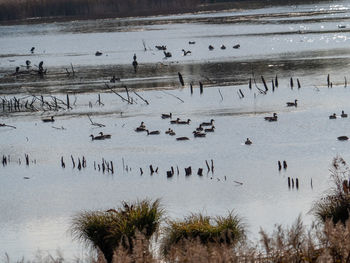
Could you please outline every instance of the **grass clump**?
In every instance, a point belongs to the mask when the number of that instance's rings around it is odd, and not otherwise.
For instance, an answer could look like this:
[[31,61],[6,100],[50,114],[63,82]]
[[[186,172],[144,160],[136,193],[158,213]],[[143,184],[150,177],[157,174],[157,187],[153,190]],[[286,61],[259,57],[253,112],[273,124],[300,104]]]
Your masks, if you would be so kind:
[[112,262],[114,252],[118,247],[124,249],[127,253],[132,254],[134,249],[135,241],[140,240],[139,236],[145,242],[149,241],[153,234],[157,232],[163,216],[163,210],[160,206],[160,201],[158,199],[153,202],[149,200],[143,200],[132,203],[123,202],[122,208],[114,209],[103,211],[83,212],[74,217],[71,228],[72,234],[75,238],[81,240],[94,247],[99,249],[102,252],[108,263]]
[[349,186],[350,172],[349,168],[344,159],[338,156],[334,158],[330,171],[332,180],[334,185],[326,195],[326,196],[315,202],[312,208],[312,212],[318,220],[324,223],[329,220],[332,220],[334,224],[340,222],[344,224],[349,219],[350,203],[350,188]]
[[234,247],[239,241],[243,241],[245,238],[245,230],[240,218],[231,211],[226,217],[217,216],[217,217],[211,217],[200,214],[192,214],[181,221],[169,221],[167,226],[164,231],[164,236],[161,243],[161,252],[166,258],[174,249],[186,253],[187,244],[192,242],[196,245],[203,245],[207,247],[216,245],[217,246]]

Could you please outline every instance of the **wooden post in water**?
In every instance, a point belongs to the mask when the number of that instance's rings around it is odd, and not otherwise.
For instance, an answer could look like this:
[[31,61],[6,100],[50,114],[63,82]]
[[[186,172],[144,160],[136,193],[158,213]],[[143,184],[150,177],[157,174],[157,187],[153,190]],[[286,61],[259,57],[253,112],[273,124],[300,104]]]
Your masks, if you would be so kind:
[[151,175],[153,175],[154,171],[153,166],[151,165],[149,166]]
[[278,88],[278,78],[276,73],[275,80],[275,87]]
[[193,87],[191,82],[190,87],[191,96],[193,93]]
[[203,86],[202,82],[199,82],[200,88],[200,94],[204,93],[203,92]]
[[75,162],[73,156],[71,155],[72,164],[73,166],[73,170],[75,167]]
[[282,168],[282,167],[281,163],[282,162],[278,161],[278,166],[280,172]]
[[299,189],[299,181],[297,177],[296,180],[296,189]]
[[292,90],[294,86],[294,84],[293,79],[291,76],[290,81],[290,86]]
[[288,178],[288,186],[290,189],[291,185],[291,181],[289,176]]
[[65,168],[65,165],[64,160],[62,155],[61,158],[61,167],[64,168]]
[[171,178],[173,175],[172,171],[167,171],[167,178]]
[[197,174],[197,175],[202,176],[203,174],[203,168],[199,168]]
[[298,89],[302,88],[301,87],[301,85],[299,79],[297,77],[297,81]]

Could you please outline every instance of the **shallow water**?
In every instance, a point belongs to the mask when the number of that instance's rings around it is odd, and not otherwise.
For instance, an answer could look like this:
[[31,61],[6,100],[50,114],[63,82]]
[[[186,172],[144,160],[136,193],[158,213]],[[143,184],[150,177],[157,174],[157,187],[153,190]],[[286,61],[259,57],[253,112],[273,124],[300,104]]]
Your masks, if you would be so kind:
[[[348,143],[336,141],[339,135],[348,135],[349,119],[328,120],[328,116],[334,112],[340,115],[341,109],[349,113],[349,88],[343,88],[349,62],[349,4],[345,2],[332,2],[316,6],[306,5],[243,11],[136,19],[106,20],[0,27],[0,86],[1,98],[10,99],[15,96],[24,102],[31,95],[44,96],[45,101],[51,101],[50,93],[65,101],[68,92],[72,105],[72,110],[44,111],[37,99],[38,112],[10,112],[0,109],[0,122],[17,128],[0,127],[1,155],[10,155],[11,162],[0,169],[1,177],[0,254],[9,253],[11,258],[32,258],[38,248],[53,253],[59,247],[67,258],[80,257],[86,250],[77,242],[72,242],[68,229],[72,215],[84,210],[108,209],[119,205],[121,201],[147,197],[161,199],[171,218],[180,218],[191,212],[201,211],[211,215],[224,214],[232,208],[245,219],[252,238],[256,238],[260,227],[271,230],[274,223],[291,224],[300,212],[307,224],[313,219],[308,213],[312,204],[330,185],[328,167],[337,153],[349,161]],[[15,66],[22,65],[27,58],[37,65],[42,59],[49,71],[43,80],[34,75],[11,76]],[[203,138],[193,138],[192,132],[199,123],[215,119],[215,132]],[[124,84],[128,87],[135,104],[128,104],[104,86],[114,74],[122,79],[118,83],[109,85],[126,99]],[[174,118],[191,119],[190,125],[170,125],[168,120],[161,120],[160,115],[172,111]],[[259,89],[264,89],[260,76],[264,75],[269,87],[267,95],[261,94],[255,86],[250,90],[247,85],[253,71]],[[103,159],[114,162],[115,174],[99,171],[93,167]],[[133,132],[142,120],[150,130],[160,130],[162,135],[154,136]],[[84,155],[88,166],[80,171],[72,167],[71,154],[76,161]],[[112,134],[111,140],[91,141],[89,135],[101,132]],[[190,141],[177,141],[163,132],[173,127],[178,136],[188,136]],[[154,46],[165,44],[173,54],[172,58],[164,59],[161,51],[156,51]],[[300,189],[288,189],[287,177],[300,178]],[[168,180],[165,173],[172,166],[179,166],[180,174]],[[278,112],[279,122],[268,123],[262,118]],[[136,75],[131,66],[132,57],[136,52],[139,65]],[[214,160],[215,173],[206,173],[206,161]],[[288,169],[278,172],[277,160],[287,160]],[[186,88],[179,88],[177,72],[182,72],[186,83]],[[75,78],[67,77],[65,68],[70,69],[71,62],[76,70]],[[279,75],[279,87],[272,93],[271,79]],[[55,115],[55,123],[42,123],[41,117]],[[285,102],[299,100],[298,107],[287,108]],[[193,175],[185,177],[184,168],[192,165]],[[181,48],[191,48],[193,54],[183,57]],[[150,175],[149,164],[160,168],[157,174]],[[104,128],[92,126],[87,115],[95,122],[105,124]],[[204,82],[204,93],[199,94],[198,81]],[[147,101],[149,106],[133,93],[134,88]],[[327,88],[327,73],[331,78],[334,88]],[[250,147],[243,144],[247,136],[254,142]],[[196,175],[197,168],[205,168],[202,178]],[[31,164],[25,165],[24,154],[29,154]],[[95,50],[101,50],[105,55],[95,58]],[[60,160],[63,155],[67,168],[61,168]],[[237,93],[240,88],[246,97],[240,99]],[[232,49],[232,45],[240,42],[241,49]],[[191,96],[189,82],[194,84],[194,92]],[[294,78],[294,89],[290,88],[290,77]],[[207,50],[210,43],[216,47],[214,51]],[[98,93],[104,105],[97,105]],[[34,55],[29,52],[32,45],[36,47]],[[297,89],[296,78],[301,81],[301,88]],[[220,50],[220,44],[226,44],[227,50]],[[146,43],[147,51],[143,50],[142,39]],[[187,44],[191,40],[197,41],[194,46]],[[338,28],[338,24],[347,25],[345,29]]]

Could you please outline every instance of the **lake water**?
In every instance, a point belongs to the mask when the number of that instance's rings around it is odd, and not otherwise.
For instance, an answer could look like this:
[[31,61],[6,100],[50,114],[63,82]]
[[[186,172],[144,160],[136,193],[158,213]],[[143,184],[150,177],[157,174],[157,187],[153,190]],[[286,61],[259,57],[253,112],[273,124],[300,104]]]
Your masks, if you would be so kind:
[[[34,104],[38,111],[9,112],[7,107],[0,109],[0,122],[17,127],[0,127],[0,156],[10,156],[10,163],[0,168],[0,256],[7,252],[12,260],[21,258],[32,259],[38,249],[54,254],[57,249],[61,250],[66,258],[83,257],[87,249],[70,237],[69,228],[72,216],[83,210],[101,210],[119,206],[121,201],[145,198],[160,198],[170,218],[181,218],[191,212],[203,212],[209,215],[222,215],[233,209],[244,219],[252,240],[257,239],[260,226],[270,231],[275,223],[291,224],[300,213],[308,225],[314,218],[308,214],[312,204],[330,186],[329,169],[332,160],[337,154],[350,161],[349,143],[337,141],[337,136],[349,135],[350,118],[340,118],[341,110],[350,113],[350,88],[345,86],[345,78],[349,79],[348,71],[350,48],[350,4],[346,1],[333,1],[310,5],[287,6],[248,10],[145,18],[115,19],[9,26],[0,26],[0,98],[8,100],[16,98],[23,102],[36,98]],[[18,65],[23,73],[26,59],[31,60],[34,70],[41,60],[48,71],[44,78],[28,74],[12,75]],[[45,101],[52,102],[51,95],[65,101],[68,93],[73,109],[52,111],[39,102],[41,94]],[[215,132],[207,134],[206,138],[194,138],[191,133],[200,123],[214,118]],[[190,125],[171,125],[168,120],[161,119],[161,113],[173,113],[173,118],[191,119]],[[142,120],[150,130],[161,130],[161,135],[154,136],[133,132]],[[114,174],[97,170],[102,158],[114,162]],[[105,82],[126,99],[127,95],[123,87],[127,86],[134,103],[128,104],[106,87]],[[71,154],[76,161],[84,156],[88,166],[80,170],[72,167]],[[89,134],[97,135],[101,131],[113,135],[110,140],[92,141]],[[173,57],[165,59],[162,51],[156,50],[155,45],[166,45]],[[288,189],[288,177],[299,179],[300,189]],[[171,166],[179,168],[180,173],[169,179],[165,175]],[[277,160],[287,160],[287,170],[278,171]],[[270,90],[263,95],[257,88],[264,90],[261,78],[263,74]],[[139,65],[136,74],[130,63],[135,52]],[[278,122],[266,122],[263,117],[278,113]],[[277,74],[280,85],[272,92],[271,81]],[[55,123],[43,123],[40,118],[55,115]],[[181,72],[185,81],[185,88],[180,87],[177,72]],[[214,163],[214,172],[207,173],[206,161]],[[298,99],[298,107],[286,107],[286,102]],[[163,133],[171,126],[177,135],[172,137]],[[185,177],[184,167],[192,166],[193,174]],[[66,69],[71,72],[71,62],[76,73],[74,78],[66,75]],[[254,73],[256,82],[250,91],[248,84]],[[94,122],[105,124],[103,128],[91,125],[88,115]],[[243,145],[247,136],[254,142],[251,146]],[[190,141],[175,141],[179,136],[188,136]],[[151,163],[159,172],[151,175],[149,169]],[[204,176],[196,176],[197,168],[204,168]],[[199,80],[205,85],[203,95],[199,91]],[[189,56],[183,56],[181,49],[193,51]],[[121,79],[115,83],[108,82],[113,75]],[[335,121],[327,117],[334,112],[339,116]],[[29,166],[25,166],[25,154],[29,154]],[[332,88],[327,87],[327,74],[332,82]],[[94,55],[97,49],[104,54],[98,57]],[[61,168],[61,156],[66,164],[66,168]],[[189,83],[193,83],[194,93],[190,92]],[[238,97],[239,88],[243,92],[244,98]],[[32,46],[36,47],[33,55],[29,52]],[[216,48],[212,51],[207,50],[210,44]],[[239,50],[231,47],[240,43]],[[291,76],[294,84],[293,90],[290,84]],[[302,85],[297,88],[297,77]],[[98,104],[98,93],[103,104]],[[148,101],[148,106],[137,94]],[[226,46],[225,50],[219,49],[222,44]]]

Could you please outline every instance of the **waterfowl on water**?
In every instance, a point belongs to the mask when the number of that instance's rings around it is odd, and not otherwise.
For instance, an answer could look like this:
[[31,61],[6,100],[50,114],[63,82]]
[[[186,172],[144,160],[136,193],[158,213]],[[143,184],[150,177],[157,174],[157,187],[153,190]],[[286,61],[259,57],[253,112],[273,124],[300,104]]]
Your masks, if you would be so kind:
[[53,116],[52,116],[48,118],[43,118],[42,121],[45,122],[54,122],[55,121]]
[[270,116],[264,117],[265,120],[270,122],[277,121],[278,117],[277,118],[277,113],[273,113],[273,116]]
[[103,53],[99,51],[96,51],[95,56],[101,56]]
[[177,120],[172,120],[171,119],[170,124],[177,124],[180,120],[180,118],[175,119]]
[[215,126],[210,127],[212,128],[207,128],[203,130],[206,132],[214,132],[215,128]]
[[214,120],[215,119],[211,119],[210,122],[203,122],[199,125],[202,126],[213,126]]
[[291,107],[292,106],[297,107],[297,101],[298,101],[296,98],[294,102],[289,102],[285,103],[287,104],[287,107]]
[[160,45],[156,46],[158,45],[154,46],[159,50],[165,50],[168,48],[164,45],[158,46]]
[[203,128],[201,123],[197,129],[196,127],[196,131],[198,131],[196,132],[203,131]]
[[143,121],[142,121],[140,125],[140,126],[135,129],[136,132],[141,132],[146,131],[146,127]]
[[103,132],[98,133],[101,134],[99,135],[103,137],[103,139],[110,139],[111,137],[111,135],[109,134],[103,134]]
[[170,114],[162,114],[161,117],[162,119],[171,118],[172,118],[172,113],[168,113]]
[[34,53],[35,47],[32,47],[30,51],[32,52],[30,53]]
[[344,113],[344,112],[342,109],[341,118],[347,118],[348,116],[348,114]]
[[336,113],[334,113],[328,117],[330,118],[328,119],[336,119],[337,117],[336,118]]
[[208,48],[210,49],[208,50],[213,50],[215,48],[211,45],[210,44]]
[[227,48],[226,47],[225,45],[221,45],[221,47],[219,47],[223,50]]
[[206,134],[201,132],[195,131],[193,131],[194,137],[206,137]]
[[163,51],[164,54],[166,58],[172,57],[172,56],[171,52],[169,52]]
[[149,130],[146,130],[148,136],[149,135],[159,135],[160,133],[160,131],[158,130],[153,131],[149,132]]
[[197,42],[193,41],[191,41],[187,42],[191,45],[191,44],[195,44]]
[[346,136],[339,136],[337,139],[341,141],[344,141],[350,139]]
[[180,137],[176,138],[176,140],[181,141],[185,140],[189,140],[189,138],[187,137]]
[[248,137],[245,142],[246,145],[251,145],[252,143],[252,142]]
[[104,137],[104,135],[101,135],[95,136],[92,134],[89,136],[93,139],[91,140],[102,140],[106,139],[108,138]]
[[165,130],[165,134],[168,134],[172,136],[176,135],[176,134],[170,127],[166,132]]
[[177,123],[178,124],[183,124],[181,125],[185,124],[189,124],[191,120],[189,119],[186,120],[188,121],[182,121],[178,120]]
[[182,49],[183,53],[183,56],[185,56],[192,53],[191,52],[190,50],[186,51],[187,50]]
[[232,47],[235,49],[236,49],[240,48],[240,44],[237,44]]

